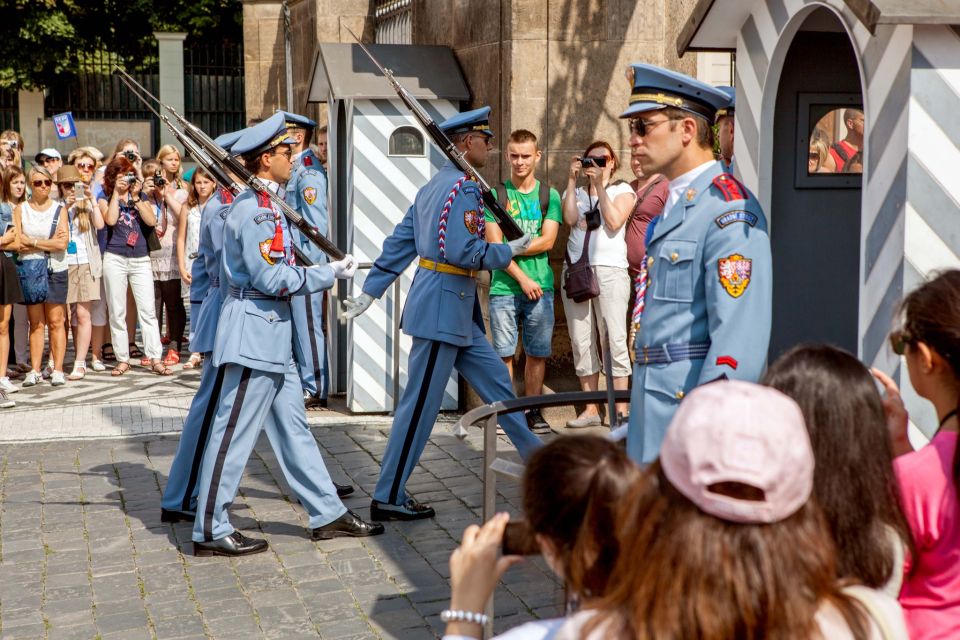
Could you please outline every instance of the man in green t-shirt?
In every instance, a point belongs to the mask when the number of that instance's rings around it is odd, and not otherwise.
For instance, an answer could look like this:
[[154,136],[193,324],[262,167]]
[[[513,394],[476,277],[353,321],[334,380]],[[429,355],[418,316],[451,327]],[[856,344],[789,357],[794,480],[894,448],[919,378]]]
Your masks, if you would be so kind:
[[[508,139],[505,156],[511,167],[511,179],[500,187],[506,194],[493,193],[524,232],[530,234],[533,239],[525,252],[515,258],[505,270],[494,271],[491,278],[489,310],[494,351],[503,359],[512,377],[514,356],[516,352],[519,327],[523,332],[523,344],[526,360],[524,375],[526,396],[541,395],[545,372],[546,360],[551,354],[554,319],[554,278],[547,254],[553,248],[562,219],[561,200],[557,190],[541,186],[535,175],[535,169],[542,155],[537,146],[537,138],[532,132],[521,129],[513,132]],[[550,427],[537,409],[526,413],[527,425],[535,432],[549,431]],[[490,242],[503,242],[502,232],[488,211],[486,215],[486,239]],[[544,212],[542,202],[548,203]]]

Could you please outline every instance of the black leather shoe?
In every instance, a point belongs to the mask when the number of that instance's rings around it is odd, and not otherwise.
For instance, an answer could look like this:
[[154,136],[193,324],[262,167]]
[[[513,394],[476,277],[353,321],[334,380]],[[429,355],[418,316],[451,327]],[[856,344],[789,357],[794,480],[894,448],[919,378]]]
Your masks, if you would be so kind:
[[161,522],[165,523],[194,522],[195,520],[195,514],[193,513],[181,511],[164,509],[162,507],[161,512]]
[[344,485],[334,482],[334,483],[338,497],[344,497],[354,493],[355,488],[351,485]]
[[385,531],[382,524],[364,522],[354,511],[348,510],[342,516],[332,522],[320,527],[312,529],[312,540],[325,540],[340,537],[363,537],[379,535]]
[[400,505],[395,505],[387,503],[380,503],[375,500],[372,501],[370,509],[371,513],[371,518],[376,521],[395,520],[415,520],[435,517],[435,512],[433,508],[428,505],[417,502],[413,498],[409,498],[407,501]]
[[328,400],[305,392],[304,395],[304,406],[306,410],[315,410],[326,409],[328,405]]
[[194,542],[194,556],[200,557],[225,556],[229,557],[250,555],[262,552],[269,547],[265,540],[246,537],[238,531],[231,534],[218,540],[207,542]]

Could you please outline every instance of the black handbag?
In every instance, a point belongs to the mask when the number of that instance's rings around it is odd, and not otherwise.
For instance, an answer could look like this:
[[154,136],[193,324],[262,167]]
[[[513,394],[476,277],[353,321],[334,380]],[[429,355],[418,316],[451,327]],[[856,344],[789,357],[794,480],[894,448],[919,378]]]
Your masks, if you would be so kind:
[[567,297],[577,303],[581,303],[597,297],[600,293],[599,283],[589,261],[589,253],[590,239],[593,229],[588,228],[584,241],[584,247],[580,257],[575,263],[571,263],[569,255],[565,250],[565,260],[567,264],[567,268],[564,274],[564,280],[563,284]]

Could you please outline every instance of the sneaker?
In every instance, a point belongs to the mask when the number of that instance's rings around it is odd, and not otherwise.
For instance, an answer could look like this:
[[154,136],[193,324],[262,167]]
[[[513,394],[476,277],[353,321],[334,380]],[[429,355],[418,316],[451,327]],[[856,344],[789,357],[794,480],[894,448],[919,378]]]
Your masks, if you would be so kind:
[[536,433],[549,433],[551,430],[549,423],[544,418],[538,409],[533,409],[526,412],[525,415],[527,424],[530,431]]
[[16,402],[9,398],[4,390],[0,389],[0,409],[3,409],[15,407]]
[[50,381],[52,386],[63,386],[66,382],[65,376],[63,371],[53,371],[51,375],[51,379]]
[[93,358],[91,364],[91,369],[96,372],[102,372],[106,370],[104,363],[100,360]]
[[40,373],[31,369],[26,375],[22,384],[22,387],[31,387],[41,383],[43,379]]
[[0,390],[9,394],[15,393],[19,391],[19,388],[12,384],[8,376],[3,376],[5,377],[0,377]]

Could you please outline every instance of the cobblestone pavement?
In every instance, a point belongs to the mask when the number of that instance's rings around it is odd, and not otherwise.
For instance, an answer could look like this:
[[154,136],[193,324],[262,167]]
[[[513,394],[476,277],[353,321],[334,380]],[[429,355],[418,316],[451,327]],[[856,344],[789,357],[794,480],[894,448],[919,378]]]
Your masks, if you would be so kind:
[[[193,558],[189,524],[160,524],[159,500],[178,440],[176,435],[158,434],[117,439],[0,443],[0,638],[73,638],[231,638],[434,638],[443,632],[438,613],[448,605],[448,557],[466,526],[479,521],[481,497],[479,432],[463,442],[451,436],[449,421],[439,423],[408,486],[413,494],[437,507],[436,519],[411,523],[388,523],[386,535],[373,538],[311,542],[306,533],[307,518],[287,487],[268,442],[262,437],[249,463],[231,517],[241,531],[269,540],[269,552],[243,559]],[[190,384],[190,374],[175,379],[151,377],[140,386],[136,376],[125,382],[142,393],[138,400],[26,408],[0,413],[0,429],[4,434],[28,423],[31,415],[52,429],[52,415],[76,431],[79,421],[107,422],[100,435],[136,416],[155,421],[154,411],[167,411],[156,430],[163,430],[165,421],[179,428],[191,394],[157,394],[162,385]],[[366,517],[389,427],[382,417],[366,424],[328,424],[313,428],[334,478],[358,486],[346,503]],[[509,570],[495,597],[497,631],[534,618],[558,615],[563,590],[540,560],[531,560]],[[500,482],[500,508],[517,512],[519,486]],[[516,458],[508,442],[501,437],[502,455]],[[318,420],[336,422],[335,414]]]

